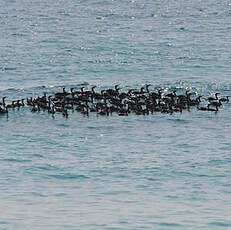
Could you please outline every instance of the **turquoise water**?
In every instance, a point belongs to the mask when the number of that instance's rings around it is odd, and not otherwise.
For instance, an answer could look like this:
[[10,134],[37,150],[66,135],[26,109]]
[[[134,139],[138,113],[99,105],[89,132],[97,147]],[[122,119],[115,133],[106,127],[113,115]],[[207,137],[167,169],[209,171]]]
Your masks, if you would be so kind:
[[[158,113],[148,116],[137,116],[133,114],[126,117],[114,115],[107,117],[92,114],[88,117],[76,112],[70,113],[68,120],[57,114],[53,118],[45,112],[32,114],[28,107],[9,112],[8,116],[0,115],[0,171],[0,229],[152,229],[164,230],[181,229],[231,229],[231,168],[231,133],[231,104],[225,103],[217,114],[194,110],[172,115]],[[42,0],[38,1],[13,0],[1,1],[0,16],[1,29],[0,44],[0,96],[7,96],[6,101],[41,95],[61,91],[62,87],[78,89],[83,86],[88,89],[97,84],[96,92],[120,83],[121,91],[131,88],[139,88],[149,82],[153,90],[162,87],[166,93],[176,89],[178,93],[183,93],[187,90],[206,96],[219,92],[224,96],[231,95],[230,69],[231,59],[231,1],[225,1],[132,1],[78,1],[70,0],[62,1]]]

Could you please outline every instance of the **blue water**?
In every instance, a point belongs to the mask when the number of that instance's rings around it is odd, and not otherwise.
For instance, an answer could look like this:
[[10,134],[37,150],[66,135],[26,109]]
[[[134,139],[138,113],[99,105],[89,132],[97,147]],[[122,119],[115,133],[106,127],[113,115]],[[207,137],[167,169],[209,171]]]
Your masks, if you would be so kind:
[[[0,117],[0,229],[114,229],[156,229],[160,230],[231,229],[231,141],[231,104],[225,103],[217,114],[193,110],[171,115],[158,113],[148,116],[130,115],[126,117],[112,116],[104,117],[91,114],[88,118],[79,113],[70,113],[68,120],[57,114],[53,118],[45,112],[32,114],[29,108],[21,108]],[[227,0],[222,1],[176,0],[165,1],[139,0],[106,0],[102,1],[46,0],[0,0],[0,96],[7,96],[6,101],[41,95],[60,91],[62,87],[78,89],[83,86],[87,89],[96,84],[98,91],[120,83],[121,91],[131,88],[139,88],[147,83],[151,84],[152,91],[162,86],[166,93],[176,89],[179,94],[186,90],[206,96],[219,92],[224,96],[231,95],[231,2]]]

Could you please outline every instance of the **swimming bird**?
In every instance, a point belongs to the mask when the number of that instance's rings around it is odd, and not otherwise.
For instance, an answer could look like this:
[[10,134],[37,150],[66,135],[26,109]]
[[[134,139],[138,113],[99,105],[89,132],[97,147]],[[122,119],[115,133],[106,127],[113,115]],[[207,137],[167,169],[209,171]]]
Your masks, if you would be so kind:
[[219,98],[219,101],[211,101],[209,105],[216,106],[216,107],[220,107],[222,104]]
[[215,98],[213,97],[208,97],[207,100],[209,101],[213,101],[218,100],[218,95],[221,93],[215,93]]
[[226,96],[226,98],[220,98],[219,101],[222,102],[229,102],[229,96]]
[[163,89],[158,89],[158,93],[154,92],[153,92],[149,94],[151,98],[156,100],[157,99],[161,99],[162,95],[162,93]]
[[201,101],[201,99],[202,95],[198,96],[196,99],[192,99],[189,101],[189,105],[192,106],[198,105]]
[[55,93],[55,98],[61,98],[69,94],[70,93],[66,92],[65,87],[63,87],[63,92],[61,92]]
[[152,84],[147,84],[145,85],[146,89],[146,92],[149,93],[149,88],[151,85]]

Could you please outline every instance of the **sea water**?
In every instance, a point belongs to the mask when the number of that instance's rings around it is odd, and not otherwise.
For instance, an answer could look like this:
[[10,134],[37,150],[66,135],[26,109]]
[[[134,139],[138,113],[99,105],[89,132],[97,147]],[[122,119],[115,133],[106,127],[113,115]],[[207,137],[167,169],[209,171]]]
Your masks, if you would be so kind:
[[[12,110],[6,115],[0,115],[0,229],[50,229],[155,229],[159,230],[230,229],[231,225],[231,120],[231,104],[225,102],[218,113],[205,112],[194,109],[170,115],[158,113],[147,116],[138,116],[131,114],[125,118],[115,114],[107,117],[92,114],[88,117],[76,112],[70,113],[67,120],[57,113],[53,117],[46,112],[32,113],[28,107]],[[156,0],[64,0],[0,0],[0,97],[7,96],[6,102],[29,97],[35,97],[62,91],[62,87],[79,89],[84,86],[86,90],[95,85],[98,92],[120,83],[121,92],[132,88],[138,89],[146,84],[152,84],[150,89],[154,91],[159,87],[163,88],[165,93],[175,90],[180,94],[188,90],[195,95],[199,94],[206,98],[218,92],[223,96],[231,95],[231,2],[227,0],[222,1]]]

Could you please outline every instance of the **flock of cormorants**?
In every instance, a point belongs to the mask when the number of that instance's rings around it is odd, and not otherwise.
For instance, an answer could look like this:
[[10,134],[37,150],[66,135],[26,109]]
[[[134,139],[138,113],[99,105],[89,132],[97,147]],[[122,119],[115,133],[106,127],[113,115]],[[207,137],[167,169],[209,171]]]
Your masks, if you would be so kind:
[[[19,108],[26,106],[31,106],[31,112],[47,111],[50,114],[61,113],[64,117],[68,118],[68,111],[77,111],[87,116],[91,113],[95,113],[99,115],[111,115],[115,113],[121,116],[126,116],[132,113],[139,115],[148,115],[157,112],[171,114],[185,110],[189,111],[191,107],[196,107],[197,110],[204,111],[218,112],[223,103],[229,103],[229,96],[224,97],[220,97],[220,93],[215,93],[214,97],[209,97],[205,98],[201,95],[197,95],[186,90],[185,94],[177,95],[176,91],[169,93],[164,93],[164,88],[159,88],[156,92],[149,89],[151,85],[147,84],[139,90],[134,89],[130,89],[126,92],[122,92],[118,84],[113,87],[99,92],[95,91],[96,86],[92,86],[91,90],[87,90],[83,87],[79,90],[75,91],[73,87],[68,92],[64,87],[62,92],[58,92],[48,96],[46,93],[40,97],[15,100],[8,104],[6,102],[6,97],[3,97],[0,103],[0,114],[8,114],[8,110]],[[202,99],[206,102],[206,106],[201,106]]]

